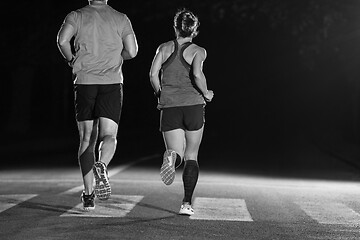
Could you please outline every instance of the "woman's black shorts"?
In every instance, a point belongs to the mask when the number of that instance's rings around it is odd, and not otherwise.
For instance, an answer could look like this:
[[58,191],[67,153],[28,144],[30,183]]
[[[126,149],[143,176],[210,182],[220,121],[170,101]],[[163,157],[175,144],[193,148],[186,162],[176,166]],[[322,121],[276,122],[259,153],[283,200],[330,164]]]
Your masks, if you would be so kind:
[[118,84],[98,85],[90,85],[78,84],[74,86],[75,100],[75,106],[76,120],[79,121],[92,120],[96,119],[100,117],[104,117],[112,120],[118,124],[120,120],[121,113],[123,101],[123,91],[122,84]]
[[184,106],[176,107],[162,108],[160,116],[160,132],[164,132],[176,129],[182,129],[188,131],[195,131],[201,129],[204,124],[205,120],[205,106],[202,104],[198,105]]

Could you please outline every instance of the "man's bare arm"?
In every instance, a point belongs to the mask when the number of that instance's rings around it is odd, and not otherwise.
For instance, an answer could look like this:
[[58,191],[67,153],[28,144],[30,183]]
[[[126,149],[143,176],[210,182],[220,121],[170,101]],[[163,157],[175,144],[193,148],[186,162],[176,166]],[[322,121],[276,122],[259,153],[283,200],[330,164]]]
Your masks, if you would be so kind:
[[134,58],[137,54],[138,50],[138,46],[136,38],[134,34],[130,34],[126,36],[125,36],[123,40],[124,47],[122,52],[121,54],[124,60],[126,60]]
[[150,81],[156,95],[159,95],[161,90],[160,80],[159,78],[159,74],[161,67],[162,62],[163,60],[161,50],[161,45],[157,50],[151,66],[150,73],[149,72]]
[[72,54],[71,48],[70,41],[74,34],[74,29],[72,25],[65,23],[64,23],[60,29],[57,36],[57,45],[59,49],[59,50],[63,56],[67,61],[71,61],[73,57],[73,52]]

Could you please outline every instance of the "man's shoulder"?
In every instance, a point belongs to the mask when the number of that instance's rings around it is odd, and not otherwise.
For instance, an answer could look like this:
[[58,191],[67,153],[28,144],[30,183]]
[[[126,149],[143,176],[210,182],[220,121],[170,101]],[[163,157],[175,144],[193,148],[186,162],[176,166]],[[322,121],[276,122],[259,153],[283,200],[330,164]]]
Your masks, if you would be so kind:
[[119,17],[120,18],[127,18],[127,15],[126,14],[115,9],[108,5],[107,6],[107,7],[112,13],[113,14]]
[[[102,7],[105,8],[110,12],[112,13],[110,14],[113,14],[124,17],[125,15],[126,17],[126,14],[115,9],[108,5],[106,5]],[[86,6],[79,8],[73,11],[76,12],[91,12],[95,11],[95,9],[89,5],[86,5]]]
[[76,12],[83,12],[88,11],[92,8],[88,5],[85,6],[80,8],[79,8],[73,11]]
[[73,15],[75,16],[83,14],[81,13],[89,12],[90,10],[88,5],[83,7],[82,7],[71,11],[68,15]]

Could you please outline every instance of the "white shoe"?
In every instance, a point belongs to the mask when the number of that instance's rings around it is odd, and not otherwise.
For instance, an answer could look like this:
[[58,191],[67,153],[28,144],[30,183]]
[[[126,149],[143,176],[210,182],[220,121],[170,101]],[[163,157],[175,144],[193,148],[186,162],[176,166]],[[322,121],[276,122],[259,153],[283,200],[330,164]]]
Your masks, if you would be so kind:
[[181,215],[186,215],[190,216],[194,214],[194,211],[191,205],[192,204],[190,204],[186,202],[187,203],[183,203],[181,206],[179,213]]

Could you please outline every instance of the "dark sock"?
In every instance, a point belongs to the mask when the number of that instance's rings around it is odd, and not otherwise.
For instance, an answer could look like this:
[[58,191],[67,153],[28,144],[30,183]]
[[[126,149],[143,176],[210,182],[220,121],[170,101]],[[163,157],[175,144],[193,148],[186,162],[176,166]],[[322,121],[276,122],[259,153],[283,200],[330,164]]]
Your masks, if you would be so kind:
[[192,197],[195,187],[197,183],[199,172],[199,167],[197,161],[193,160],[186,160],[185,163],[182,177],[183,181],[184,189],[184,197],[183,202],[188,202],[191,204]]
[[93,151],[92,152],[89,146],[81,155],[79,159],[79,162],[81,170],[83,177],[92,170],[92,168],[95,162],[95,155]]

